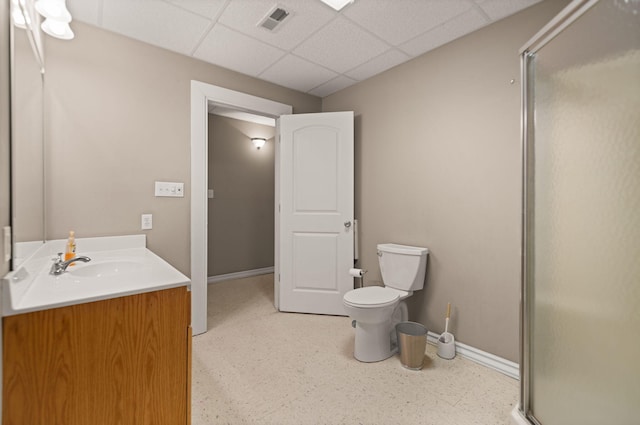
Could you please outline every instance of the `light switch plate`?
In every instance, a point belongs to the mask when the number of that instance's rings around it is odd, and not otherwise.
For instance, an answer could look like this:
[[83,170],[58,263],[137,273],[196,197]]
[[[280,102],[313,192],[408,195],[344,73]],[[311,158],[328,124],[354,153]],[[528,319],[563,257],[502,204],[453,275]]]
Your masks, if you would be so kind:
[[144,230],[151,230],[152,228],[152,214],[142,214],[141,217],[141,229]]
[[208,198],[210,199],[214,198],[214,190],[212,189],[208,189]]
[[184,197],[184,183],[178,182],[165,182],[155,181],[155,197]]

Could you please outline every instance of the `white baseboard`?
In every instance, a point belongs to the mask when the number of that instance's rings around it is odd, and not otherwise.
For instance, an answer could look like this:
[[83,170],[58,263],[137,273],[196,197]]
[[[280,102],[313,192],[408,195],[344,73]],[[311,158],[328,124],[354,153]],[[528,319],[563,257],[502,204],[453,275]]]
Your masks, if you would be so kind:
[[519,409],[519,405],[515,406],[511,413],[511,421],[512,425],[531,425],[531,421],[530,423],[524,416]]
[[274,267],[267,267],[263,268],[250,270],[219,275],[211,276],[207,278],[207,283],[210,284],[229,280],[245,278],[255,276],[272,273],[274,272]]
[[[455,342],[456,354],[482,365],[500,372],[512,378],[519,380],[519,364],[508,360],[459,342]],[[429,331],[427,336],[427,340],[431,345],[437,345],[437,341],[440,335]]]

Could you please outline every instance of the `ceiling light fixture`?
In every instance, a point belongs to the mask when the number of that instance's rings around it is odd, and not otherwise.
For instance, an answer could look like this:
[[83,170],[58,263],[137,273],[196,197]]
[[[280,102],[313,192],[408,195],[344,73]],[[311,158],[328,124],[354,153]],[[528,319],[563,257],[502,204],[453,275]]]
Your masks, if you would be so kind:
[[321,1],[334,9],[334,10],[339,11],[349,4],[353,3],[355,1],[353,0],[321,0]]
[[11,11],[11,15],[14,25],[19,28],[25,29],[31,24],[30,20],[30,16],[26,13],[25,2],[21,8],[19,0],[12,0],[10,5]]
[[46,18],[54,19],[60,21],[69,23],[71,20],[71,15],[67,8],[64,0],[38,0],[35,4],[35,8],[39,14]]
[[74,34],[67,22],[63,22],[55,20],[51,18],[46,18],[41,25],[42,30],[47,34],[53,37],[60,39],[66,40],[70,40],[74,38]]
[[265,144],[266,143],[266,139],[264,138],[252,138],[251,140],[253,144],[258,150],[262,148]]
[[72,19],[72,17],[66,6],[65,0],[38,0],[35,4],[35,10],[46,19],[44,21],[41,25],[42,30],[47,34],[53,37],[65,40],[69,40],[74,38],[74,34],[69,25],[69,23]]

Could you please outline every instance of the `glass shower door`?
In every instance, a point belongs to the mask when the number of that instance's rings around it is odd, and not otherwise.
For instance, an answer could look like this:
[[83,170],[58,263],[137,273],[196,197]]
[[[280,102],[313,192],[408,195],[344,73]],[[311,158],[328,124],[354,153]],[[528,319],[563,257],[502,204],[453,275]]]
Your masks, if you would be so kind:
[[533,41],[523,53],[525,145],[525,241],[523,343],[523,408],[529,419],[544,425],[628,425],[640,423],[640,0],[601,0],[597,1],[575,1]]

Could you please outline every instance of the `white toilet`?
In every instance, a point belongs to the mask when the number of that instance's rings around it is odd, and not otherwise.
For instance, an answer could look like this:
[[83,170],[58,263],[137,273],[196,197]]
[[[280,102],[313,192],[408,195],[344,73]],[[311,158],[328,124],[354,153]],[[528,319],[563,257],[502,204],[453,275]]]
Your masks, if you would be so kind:
[[346,312],[354,321],[356,330],[354,356],[358,360],[364,362],[374,362],[383,360],[393,355],[397,350],[397,344],[395,334],[395,325],[400,322],[408,320],[408,310],[404,300],[413,294],[413,291],[421,290],[424,286],[428,249],[419,247],[408,246],[388,243],[377,245],[377,251],[384,287],[374,286],[355,289],[346,293],[343,298],[343,302]]

